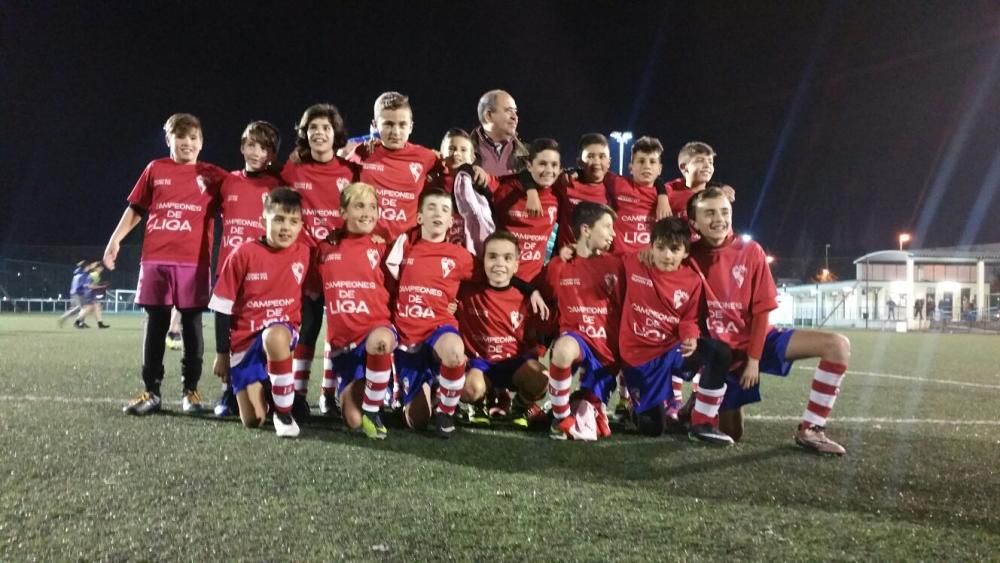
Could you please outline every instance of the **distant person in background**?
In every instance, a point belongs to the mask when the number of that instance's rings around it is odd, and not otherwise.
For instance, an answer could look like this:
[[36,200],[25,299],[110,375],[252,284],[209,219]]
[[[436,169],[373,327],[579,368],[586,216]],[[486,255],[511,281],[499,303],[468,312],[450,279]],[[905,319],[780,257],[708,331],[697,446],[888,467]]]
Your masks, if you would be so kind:
[[924,320],[924,299],[917,299],[914,304],[914,319]]
[[[86,261],[82,260],[76,264],[71,282],[70,297],[72,307],[65,312],[58,320],[59,327],[62,327],[68,318],[79,313],[85,304],[86,292],[86,288],[89,278],[85,267]],[[76,328],[88,328],[84,326],[79,326],[79,319],[73,323]]]
[[887,320],[896,320],[896,304],[890,297],[887,301],[887,309],[888,311],[887,316]]
[[97,321],[98,328],[103,329],[110,328],[110,325],[103,322],[103,308],[102,303],[105,297],[106,291],[108,284],[101,280],[101,275],[104,269],[100,262],[91,262],[87,267],[87,273],[89,277],[89,281],[87,289],[87,304],[82,308],[78,322],[85,325],[85,318],[92,313]]

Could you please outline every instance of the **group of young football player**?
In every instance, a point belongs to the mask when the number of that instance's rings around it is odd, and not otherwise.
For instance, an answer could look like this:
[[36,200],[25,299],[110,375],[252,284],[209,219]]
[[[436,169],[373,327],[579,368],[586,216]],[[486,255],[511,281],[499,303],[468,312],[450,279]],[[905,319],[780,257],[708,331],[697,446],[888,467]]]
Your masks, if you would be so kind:
[[[174,307],[180,313],[184,412],[203,409],[198,387],[203,367],[202,311],[215,311],[215,373],[225,384],[216,415],[238,414],[246,428],[258,427],[271,420],[278,436],[296,437],[311,408],[305,398],[321,325],[326,323],[320,414],[341,416],[345,425],[373,439],[385,439],[388,418],[447,437],[455,431],[457,411],[471,424],[489,424],[501,418],[523,428],[542,426],[556,439],[595,440],[611,434],[607,409],[618,392],[619,415],[643,435],[656,436],[677,428],[702,443],[727,447],[742,438],[745,405],[761,400],[759,373],[787,376],[795,359],[819,358],[795,443],[809,450],[842,456],[844,448],[826,436],[825,426],[847,368],[851,345],[844,336],[827,332],[773,328],[767,321],[778,295],[762,247],[733,234],[731,222],[735,190],[713,182],[715,150],[703,142],[687,142],[678,153],[679,179],[662,182],[664,146],[654,137],[641,137],[632,145],[629,177],[611,173],[608,139],[597,133],[581,137],[574,168],[563,168],[557,141],[541,138],[526,147],[510,134],[517,125],[516,105],[505,91],[490,91],[480,101],[478,130],[449,129],[437,151],[409,142],[414,116],[407,96],[392,91],[381,94],[374,103],[374,138],[349,143],[342,115],[329,103],[310,106],[298,122],[294,149],[283,166],[277,165],[281,134],[267,121],[250,122],[239,141],[246,166],[231,173],[198,160],[203,140],[200,120],[189,114],[173,114],[163,126],[171,156],[149,162],[128,197],[128,205],[105,250],[104,265],[113,270],[122,239],[145,219],[137,301],[146,310],[142,372],[144,390],[123,409],[142,416],[160,410],[165,341]],[[221,217],[222,237],[214,273],[211,263],[215,218]],[[491,135],[491,123],[506,123],[508,135]],[[683,396],[684,380],[693,381],[687,402]]]

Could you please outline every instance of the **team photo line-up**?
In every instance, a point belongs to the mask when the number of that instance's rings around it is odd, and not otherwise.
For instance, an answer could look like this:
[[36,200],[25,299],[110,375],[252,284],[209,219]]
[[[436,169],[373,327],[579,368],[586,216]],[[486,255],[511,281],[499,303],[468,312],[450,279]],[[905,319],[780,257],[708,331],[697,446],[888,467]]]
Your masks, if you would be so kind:
[[[768,324],[768,313],[777,307],[775,284],[761,246],[733,234],[731,223],[735,189],[713,182],[715,151],[705,142],[689,142],[680,149],[677,160],[681,178],[662,182],[664,146],[654,137],[640,137],[632,146],[628,177],[611,173],[607,137],[594,133],[581,137],[573,167],[562,167],[558,142],[542,137],[525,146],[517,139],[518,109],[509,93],[495,89],[480,97],[475,130],[449,129],[437,151],[409,142],[414,115],[407,96],[387,91],[375,99],[371,138],[348,143],[343,117],[332,104],[307,107],[295,129],[295,145],[284,165],[278,165],[280,131],[267,121],[251,121],[238,144],[246,166],[232,173],[198,160],[203,140],[201,123],[193,114],[175,113],[163,125],[170,156],[149,162],[128,196],[126,208],[105,249],[103,264],[113,271],[122,240],[145,220],[136,302],[146,310],[141,374],[145,388],[123,411],[143,416],[160,410],[165,350],[172,312],[180,312],[184,412],[202,411],[198,385],[203,369],[202,310],[214,310],[216,354],[212,370],[224,383],[215,415],[237,414],[248,429],[271,419],[278,437],[296,437],[311,408],[306,399],[312,362],[324,317],[327,326],[319,411],[374,440],[386,438],[385,416],[398,416],[403,428],[428,429],[445,438],[455,431],[456,412],[473,425],[504,419],[524,428],[544,427],[553,439],[594,440],[611,435],[606,407],[617,391],[620,416],[643,435],[658,436],[671,429],[685,430],[692,441],[726,447],[743,438],[744,405],[760,401],[760,373],[787,376],[795,359],[818,359],[802,419],[793,434],[795,444],[814,452],[843,456],[845,449],[826,435],[825,427],[850,359],[850,342],[842,335],[821,331],[778,329]],[[222,237],[214,273],[211,264],[215,217],[221,217]],[[693,382],[685,402],[684,381]]]

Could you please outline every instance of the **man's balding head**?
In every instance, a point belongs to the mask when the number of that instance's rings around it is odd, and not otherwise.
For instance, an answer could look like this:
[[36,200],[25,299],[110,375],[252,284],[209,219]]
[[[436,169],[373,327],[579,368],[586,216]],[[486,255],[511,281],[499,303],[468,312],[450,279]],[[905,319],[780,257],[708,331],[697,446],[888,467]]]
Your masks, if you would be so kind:
[[516,136],[518,120],[517,106],[511,95],[505,91],[497,89],[489,91],[482,95],[478,103],[477,109],[480,122],[487,133],[496,141],[508,141]]

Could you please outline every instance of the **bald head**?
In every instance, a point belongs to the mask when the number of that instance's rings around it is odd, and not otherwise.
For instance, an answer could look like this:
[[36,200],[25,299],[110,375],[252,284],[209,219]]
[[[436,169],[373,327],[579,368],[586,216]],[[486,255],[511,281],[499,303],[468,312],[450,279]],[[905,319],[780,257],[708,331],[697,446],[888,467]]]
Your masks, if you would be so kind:
[[516,136],[518,120],[518,113],[516,103],[510,94],[500,89],[489,91],[482,95],[478,103],[477,109],[480,122],[488,135],[496,141],[508,141]]

